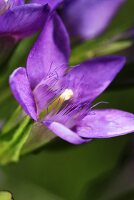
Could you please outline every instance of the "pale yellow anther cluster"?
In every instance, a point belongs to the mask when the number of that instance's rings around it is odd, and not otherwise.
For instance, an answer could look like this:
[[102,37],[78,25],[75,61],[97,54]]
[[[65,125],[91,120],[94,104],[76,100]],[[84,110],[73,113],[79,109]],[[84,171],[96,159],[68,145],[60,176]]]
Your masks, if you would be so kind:
[[66,101],[72,98],[73,96],[74,95],[72,90],[70,89],[65,89],[65,91],[61,94],[59,98],[64,101]]

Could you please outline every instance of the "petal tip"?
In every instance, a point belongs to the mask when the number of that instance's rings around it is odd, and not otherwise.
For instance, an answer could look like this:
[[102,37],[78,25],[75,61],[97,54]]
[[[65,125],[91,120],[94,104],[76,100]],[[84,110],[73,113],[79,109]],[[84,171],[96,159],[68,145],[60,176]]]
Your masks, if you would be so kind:
[[59,137],[64,140],[72,144],[77,145],[84,143],[90,142],[92,140],[90,139],[85,139],[81,137],[76,133],[74,132],[70,129],[65,126],[64,125],[57,122],[52,122],[49,124],[48,122],[49,126],[47,126],[47,124],[43,122],[45,125]]

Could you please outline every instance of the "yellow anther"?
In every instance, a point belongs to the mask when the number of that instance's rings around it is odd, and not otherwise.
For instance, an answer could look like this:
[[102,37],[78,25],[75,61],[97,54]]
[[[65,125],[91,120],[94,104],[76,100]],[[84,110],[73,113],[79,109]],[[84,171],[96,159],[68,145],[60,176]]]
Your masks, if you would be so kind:
[[72,98],[73,96],[73,91],[70,89],[65,89],[65,91],[61,94],[59,98],[64,101],[66,101]]
[[70,89],[65,89],[62,94],[58,97],[49,105],[47,109],[45,107],[45,111],[44,109],[40,114],[40,120],[42,117],[43,119],[45,115],[49,113],[53,110],[53,114],[55,114],[59,109],[64,102],[72,98],[73,96],[73,91]]

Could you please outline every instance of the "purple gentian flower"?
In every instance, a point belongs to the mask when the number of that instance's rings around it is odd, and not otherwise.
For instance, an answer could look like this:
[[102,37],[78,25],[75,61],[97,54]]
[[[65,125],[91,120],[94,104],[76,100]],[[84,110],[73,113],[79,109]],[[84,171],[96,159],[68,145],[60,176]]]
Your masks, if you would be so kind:
[[117,1],[109,0],[65,0],[65,2],[62,10],[61,13],[62,18],[69,31],[72,36],[77,37],[83,39],[91,39],[97,36],[103,32],[107,27],[109,24],[111,20],[115,15],[120,7],[124,2],[126,0],[115,0]]
[[15,38],[16,40],[30,35],[38,31],[43,27],[46,20],[48,16],[49,12],[49,7],[47,4],[43,5],[39,4],[25,4],[23,0],[0,0],[0,37],[6,36],[9,37],[9,36]]
[[63,2],[65,0],[31,0],[30,3],[36,3],[43,4],[47,4],[48,3],[51,9],[52,9],[56,8],[59,4]]
[[93,138],[107,138],[126,134],[134,131],[134,115],[130,113],[113,109],[92,109],[92,101],[100,94],[104,91],[122,68],[125,62],[125,58],[118,56],[112,56],[93,59],[71,68],[68,67],[68,61],[70,53],[69,37],[63,24],[59,17],[54,14],[47,22],[40,36],[29,54],[26,68],[22,67],[15,70],[10,77],[10,87],[15,97],[24,110],[31,118],[44,124],[45,125],[58,136],[67,141],[74,144],[78,144],[90,141]]
[[31,0],[31,2],[34,2],[43,4],[47,3],[49,4],[51,8],[55,7],[55,4],[62,2],[63,2],[61,9],[60,8],[59,13],[63,20],[66,26],[68,31],[72,37],[76,37],[82,39],[82,40],[91,39],[97,36],[103,32],[108,26],[110,22],[117,12],[120,7],[125,1],[126,0],[115,0],[117,1],[109,0],[62,0],[64,1],[58,0]]

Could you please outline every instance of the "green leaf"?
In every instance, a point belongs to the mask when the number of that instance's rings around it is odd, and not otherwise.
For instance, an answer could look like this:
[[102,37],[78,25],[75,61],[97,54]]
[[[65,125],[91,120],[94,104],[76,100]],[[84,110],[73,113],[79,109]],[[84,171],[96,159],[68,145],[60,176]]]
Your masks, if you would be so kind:
[[21,150],[29,135],[31,129],[31,125],[29,124],[30,120],[30,118],[29,117],[25,117],[20,124],[16,125],[18,126],[12,129],[8,132],[5,133],[7,134],[1,134],[0,137],[0,164],[6,164],[12,161],[16,162],[19,159]]
[[[12,145],[10,148],[10,146],[14,140],[12,137],[15,137],[16,134],[24,136],[25,135],[26,135],[26,140],[25,137],[23,139],[22,137],[22,141],[18,141],[18,145],[19,145],[22,147],[24,143],[23,151],[22,149],[21,154],[26,154],[39,148],[46,144],[55,138],[57,136],[51,132],[42,124],[38,122],[32,123],[29,125],[30,118],[28,117],[27,116],[25,120],[24,118],[25,114],[20,106],[19,106],[13,113],[7,121],[3,126],[1,130],[1,134],[0,141],[1,147],[3,144],[3,137],[5,141],[7,137],[8,139],[9,137],[9,142],[3,146],[3,147],[0,152],[1,155],[1,152],[3,157],[3,149],[12,148]],[[6,154],[6,150],[4,155],[8,156],[8,152],[7,155]],[[20,151],[18,151],[18,154],[20,154]],[[2,141],[2,145],[1,143]]]
[[4,134],[8,132],[12,129],[17,125],[17,122],[18,124],[21,119],[22,121],[22,110],[20,106],[18,106],[16,110],[14,112],[10,117],[9,119],[4,125],[1,132],[3,133],[1,134]]
[[132,46],[133,42],[131,41],[117,41],[119,42],[114,42],[106,46],[101,46],[100,48],[96,49],[96,51],[94,52],[96,56],[100,56],[112,54],[128,48]]
[[72,55],[70,59],[70,64],[73,65],[80,63],[85,60],[90,59],[94,57],[102,56],[111,54],[116,53],[120,51],[128,48],[132,46],[133,44],[134,43],[130,40],[122,41],[111,42],[106,40],[98,40],[98,41],[97,45],[89,46],[91,45],[91,41],[88,41],[78,46],[72,50]]
[[43,146],[44,145],[45,145],[51,141],[55,138],[56,138],[56,135],[50,131],[42,124],[38,122],[35,122],[32,127],[30,132],[29,137],[22,150],[22,154],[25,154],[35,150]]
[[13,200],[13,198],[11,193],[7,191],[0,191],[0,200]]

